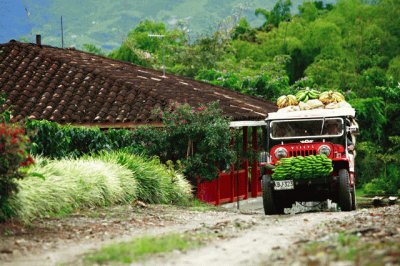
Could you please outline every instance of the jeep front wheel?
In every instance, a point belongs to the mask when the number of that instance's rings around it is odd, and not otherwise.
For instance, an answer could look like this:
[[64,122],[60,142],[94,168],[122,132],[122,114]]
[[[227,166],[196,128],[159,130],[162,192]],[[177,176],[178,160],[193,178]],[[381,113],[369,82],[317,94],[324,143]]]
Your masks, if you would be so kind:
[[339,172],[339,191],[338,200],[339,198],[338,204],[342,211],[351,211],[352,209],[352,198],[350,185],[349,178],[349,173],[347,169],[340,169]]
[[264,211],[266,215],[277,214],[282,214],[283,212],[283,208],[277,205],[277,204],[274,199],[272,186],[271,183],[271,175],[263,175],[262,180],[262,189],[263,203]]

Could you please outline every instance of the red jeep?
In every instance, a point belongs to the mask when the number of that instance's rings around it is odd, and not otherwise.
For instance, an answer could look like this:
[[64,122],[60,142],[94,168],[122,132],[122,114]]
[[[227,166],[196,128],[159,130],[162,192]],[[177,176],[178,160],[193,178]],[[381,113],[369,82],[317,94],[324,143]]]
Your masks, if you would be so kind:
[[[280,112],[270,113],[266,120],[268,136],[266,142],[266,149],[265,158],[261,164],[262,168],[261,174],[263,195],[263,202],[265,214],[282,214],[285,208],[290,208],[294,202],[323,201],[329,199],[337,203],[342,211],[350,211],[356,209],[355,192],[355,182],[354,147],[355,139],[354,135],[358,133],[358,126],[354,119],[355,115],[355,110],[351,108],[340,108],[338,109],[319,109],[290,112]],[[278,180],[272,180],[273,169],[278,161],[285,157],[318,155],[323,154],[332,160],[333,170],[329,176],[315,178]]]

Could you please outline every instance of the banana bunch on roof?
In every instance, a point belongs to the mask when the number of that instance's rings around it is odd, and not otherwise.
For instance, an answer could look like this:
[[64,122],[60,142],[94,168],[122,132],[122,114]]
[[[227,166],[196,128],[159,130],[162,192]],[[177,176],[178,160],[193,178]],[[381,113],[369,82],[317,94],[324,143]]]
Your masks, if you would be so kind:
[[296,99],[300,102],[306,102],[311,99],[318,99],[319,95],[320,97],[320,92],[314,89],[309,89],[311,88],[307,87],[303,90],[300,90],[296,95]]
[[[344,96],[340,93],[336,91],[329,90],[321,93],[318,90],[307,87],[306,88],[297,92],[296,95],[286,95],[280,96],[277,100],[277,105],[279,109],[284,109],[280,111],[284,111],[290,106],[298,106],[300,110],[318,109],[325,108],[332,109],[349,106],[350,105],[343,105],[346,104]],[[295,111],[293,110],[287,110],[290,111]]]
[[277,100],[277,104],[278,108],[283,108],[289,106],[294,106],[298,104],[298,102],[296,98],[296,96],[292,95],[282,95],[284,96],[280,96]]
[[330,90],[324,92],[319,95],[319,99],[322,103],[327,104],[334,103],[338,103],[344,101],[346,101],[345,100],[344,96],[340,93],[335,91]]

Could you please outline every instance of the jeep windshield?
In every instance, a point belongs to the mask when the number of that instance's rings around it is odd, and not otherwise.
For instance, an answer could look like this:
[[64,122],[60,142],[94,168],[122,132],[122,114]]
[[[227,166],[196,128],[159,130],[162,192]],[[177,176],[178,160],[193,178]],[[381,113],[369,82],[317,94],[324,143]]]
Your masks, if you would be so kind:
[[281,120],[277,120],[271,121],[270,126],[270,135],[271,139],[277,139],[281,140],[286,139],[323,138],[330,138],[339,137],[343,135],[343,118],[321,118],[315,119]]

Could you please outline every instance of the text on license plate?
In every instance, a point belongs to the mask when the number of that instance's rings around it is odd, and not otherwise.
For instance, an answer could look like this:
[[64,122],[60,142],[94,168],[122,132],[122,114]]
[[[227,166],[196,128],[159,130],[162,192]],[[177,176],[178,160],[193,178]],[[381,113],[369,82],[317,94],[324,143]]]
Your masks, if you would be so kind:
[[294,189],[294,185],[293,180],[280,180],[278,181],[274,181],[275,184],[274,189],[277,190],[289,190]]

